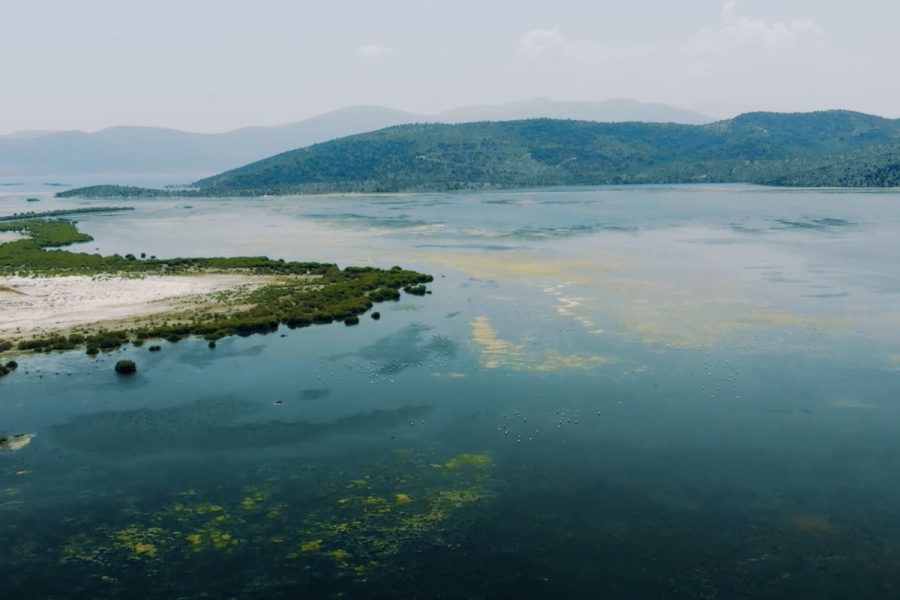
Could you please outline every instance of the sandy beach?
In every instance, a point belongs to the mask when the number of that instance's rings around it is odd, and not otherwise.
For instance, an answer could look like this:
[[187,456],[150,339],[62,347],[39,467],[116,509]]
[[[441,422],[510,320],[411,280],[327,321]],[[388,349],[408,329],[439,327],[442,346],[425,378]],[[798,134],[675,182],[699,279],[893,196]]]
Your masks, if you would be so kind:
[[28,236],[22,234],[17,232],[6,231],[2,231],[0,234],[0,244],[2,244],[17,241],[23,239],[27,239]]
[[46,333],[66,331],[78,326],[97,325],[165,313],[184,307],[186,302],[200,304],[213,300],[209,295],[222,291],[261,285],[269,282],[270,278],[255,276],[223,274],[204,274],[180,276],[148,276],[140,278],[71,276],[39,278],[13,277],[0,277],[0,339],[14,340]]

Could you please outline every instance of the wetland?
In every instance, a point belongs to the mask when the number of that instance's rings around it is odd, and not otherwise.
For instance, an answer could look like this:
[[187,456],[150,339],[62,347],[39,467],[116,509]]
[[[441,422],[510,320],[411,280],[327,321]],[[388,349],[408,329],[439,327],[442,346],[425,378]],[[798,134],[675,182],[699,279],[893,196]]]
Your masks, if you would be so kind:
[[[0,192],[0,215],[28,212],[27,194],[54,215],[0,222],[0,231],[25,235],[0,239],[0,287],[0,301],[35,307],[43,291],[34,283],[63,276],[99,286],[112,275],[146,283],[201,274],[264,278],[259,286],[203,290],[226,305],[170,316],[197,302],[193,293],[137,326],[127,314],[116,327],[57,317],[71,346],[27,345],[57,334],[21,335],[25,325],[0,317],[3,363],[18,363],[0,382],[0,579],[9,597],[129,597],[137,585],[150,597],[329,597],[886,598],[898,594],[900,467],[900,267],[887,257],[900,255],[900,193],[792,190],[711,185],[610,187],[475,193],[191,199],[105,198],[94,202],[11,188]],[[353,328],[315,318],[321,312],[337,321],[360,317]],[[131,360],[137,372],[118,376],[115,364]],[[265,327],[243,330],[236,323],[257,318]]]

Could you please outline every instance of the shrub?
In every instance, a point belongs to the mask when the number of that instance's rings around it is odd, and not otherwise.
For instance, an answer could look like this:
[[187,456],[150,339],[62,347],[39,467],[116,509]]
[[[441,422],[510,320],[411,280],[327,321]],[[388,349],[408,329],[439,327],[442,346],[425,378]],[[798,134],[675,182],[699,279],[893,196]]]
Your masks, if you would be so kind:
[[92,346],[87,348],[86,353],[87,355],[91,356],[95,356],[100,353],[99,352],[99,348],[95,347]]
[[18,368],[18,364],[16,361],[12,360],[8,362],[7,362],[5,366],[5,368],[9,370],[10,371],[12,371]]
[[359,318],[356,316],[350,316],[345,318],[343,322],[346,326],[350,326],[357,325],[359,322]]
[[371,318],[375,320],[379,320],[381,316],[380,314],[381,313],[376,311],[372,313]]
[[129,359],[122,359],[117,362],[115,366],[115,371],[120,374],[132,374],[138,370],[134,361]]
[[148,348],[149,352],[160,352],[161,350],[161,346],[157,345],[153,345]]
[[418,285],[414,286],[408,285],[403,288],[406,293],[413,295],[424,296],[427,291],[426,287],[423,285]]

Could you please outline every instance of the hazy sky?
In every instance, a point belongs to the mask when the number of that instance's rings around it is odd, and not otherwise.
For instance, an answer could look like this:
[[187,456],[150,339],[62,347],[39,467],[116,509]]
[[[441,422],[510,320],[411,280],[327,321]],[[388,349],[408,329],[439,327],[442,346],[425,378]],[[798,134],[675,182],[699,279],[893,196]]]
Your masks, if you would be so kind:
[[806,110],[843,107],[900,118],[900,3],[895,0],[551,0],[93,0],[0,0],[0,132],[34,129],[97,129],[116,124],[152,125],[199,131],[221,131],[246,125],[291,122],[350,104],[378,104],[418,112],[432,113],[463,104],[507,102],[541,96],[561,100],[600,100],[617,97],[670,103],[724,117],[745,110]]

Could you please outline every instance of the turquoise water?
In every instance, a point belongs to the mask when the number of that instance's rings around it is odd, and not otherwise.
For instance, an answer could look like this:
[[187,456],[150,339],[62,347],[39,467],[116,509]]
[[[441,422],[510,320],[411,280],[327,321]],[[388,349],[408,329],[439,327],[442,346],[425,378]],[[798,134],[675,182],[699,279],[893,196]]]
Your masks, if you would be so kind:
[[[0,431],[34,433],[29,446],[0,455],[0,578],[9,597],[210,597],[262,598],[331,597],[885,598],[898,594],[900,467],[900,301],[900,194],[785,191],[736,186],[681,186],[365,197],[134,201],[43,200],[38,206],[4,190],[2,212],[113,204],[135,206],[135,212],[81,217],[78,225],[96,238],[84,250],[161,256],[242,254],[422,269],[434,275],[433,295],[380,305],[381,320],[362,319],[359,327],[324,326],[221,341],[214,351],[197,339],[164,345],[159,355],[134,347],[92,360],[76,352],[22,358],[20,370],[0,382]],[[111,365],[126,355],[139,363],[135,378],[118,378]]]

